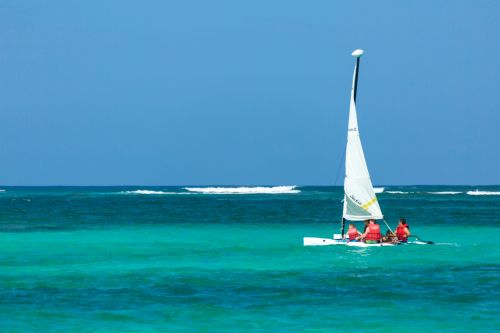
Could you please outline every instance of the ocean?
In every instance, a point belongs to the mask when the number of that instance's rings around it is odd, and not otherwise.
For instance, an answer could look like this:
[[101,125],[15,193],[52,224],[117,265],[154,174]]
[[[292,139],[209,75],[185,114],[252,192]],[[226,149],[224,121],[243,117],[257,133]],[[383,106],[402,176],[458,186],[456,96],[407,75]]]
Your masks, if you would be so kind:
[[388,186],[377,196],[387,221],[395,228],[399,217],[407,217],[412,233],[436,244],[370,248],[355,248],[343,246],[303,247],[303,236],[330,237],[339,230],[343,193],[341,187],[197,187],[129,187],[1,187],[0,196],[0,332],[379,332],[500,331],[500,256],[498,235],[500,231],[500,186]]

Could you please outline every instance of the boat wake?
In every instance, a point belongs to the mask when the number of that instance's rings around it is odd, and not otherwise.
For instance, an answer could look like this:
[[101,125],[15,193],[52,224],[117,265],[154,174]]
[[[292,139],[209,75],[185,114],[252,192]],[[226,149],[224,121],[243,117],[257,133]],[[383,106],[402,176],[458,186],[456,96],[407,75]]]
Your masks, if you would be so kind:
[[465,193],[468,195],[500,195],[500,192],[496,191],[482,191],[477,190],[473,191],[469,191]]
[[301,191],[296,189],[296,186],[280,186],[264,187],[258,186],[260,187],[185,187],[184,189],[190,192],[200,193],[205,194],[293,194],[298,193]]

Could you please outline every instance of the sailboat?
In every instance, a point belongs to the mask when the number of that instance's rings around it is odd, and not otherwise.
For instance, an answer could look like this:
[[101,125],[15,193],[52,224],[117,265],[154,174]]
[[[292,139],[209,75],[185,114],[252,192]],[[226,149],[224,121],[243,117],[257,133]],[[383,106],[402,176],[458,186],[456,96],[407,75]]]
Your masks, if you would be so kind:
[[348,124],[346,153],[345,158],[345,174],[344,187],[343,216],[341,222],[341,234],[334,234],[333,239],[328,238],[304,237],[304,246],[319,245],[344,245],[361,247],[378,246],[393,246],[393,244],[366,244],[362,242],[347,242],[343,240],[346,220],[351,221],[363,221],[368,219],[383,220],[383,215],[374,190],[364,155],[360,138],[357,119],[356,103],[358,79],[360,60],[365,51],[360,49],[356,49],[352,54],[356,59],[353,77],[350,102],[350,107]]

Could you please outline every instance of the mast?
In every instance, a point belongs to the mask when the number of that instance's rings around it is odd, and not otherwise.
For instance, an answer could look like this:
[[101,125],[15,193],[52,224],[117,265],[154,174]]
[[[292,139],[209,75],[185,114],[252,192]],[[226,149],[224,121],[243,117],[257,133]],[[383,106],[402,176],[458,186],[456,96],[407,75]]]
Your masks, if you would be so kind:
[[[352,92],[352,97],[355,105],[356,101],[357,90],[359,71],[360,59],[361,55],[365,52],[362,50],[357,50],[352,53],[352,55],[356,57],[355,73],[354,74]],[[344,237],[345,233],[345,225],[346,220],[344,216],[343,215],[341,222],[341,234],[342,238]],[[361,51],[359,56],[354,55],[357,51]],[[344,201],[346,199],[344,194]]]
[[353,98],[355,104],[356,102],[357,91],[358,79],[359,71],[360,59],[361,55],[356,57],[356,62],[354,79],[353,86]]
[[363,50],[357,49],[352,54],[356,59],[352,85],[348,126],[346,153],[345,159],[344,204],[342,226],[342,232],[345,226],[345,220],[358,221],[369,219],[382,219],[383,216],[375,194],[373,188],[361,143],[358,125],[356,104],[358,80],[360,61],[360,57],[364,54]]

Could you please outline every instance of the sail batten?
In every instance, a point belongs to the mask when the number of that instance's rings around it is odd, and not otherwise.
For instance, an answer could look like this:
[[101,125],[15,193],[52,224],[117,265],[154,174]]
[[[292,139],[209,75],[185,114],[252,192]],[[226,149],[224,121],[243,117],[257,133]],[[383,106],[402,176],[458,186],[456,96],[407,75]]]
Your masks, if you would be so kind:
[[383,217],[370,177],[363,150],[360,138],[357,118],[356,101],[360,57],[364,52],[360,50],[356,50],[353,54],[357,58],[353,76],[350,105],[345,166],[344,194],[344,201],[343,218],[349,220],[358,221],[372,218],[375,219],[382,219]]

